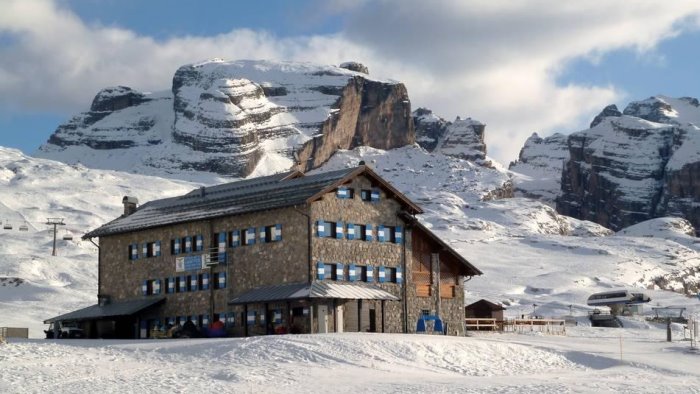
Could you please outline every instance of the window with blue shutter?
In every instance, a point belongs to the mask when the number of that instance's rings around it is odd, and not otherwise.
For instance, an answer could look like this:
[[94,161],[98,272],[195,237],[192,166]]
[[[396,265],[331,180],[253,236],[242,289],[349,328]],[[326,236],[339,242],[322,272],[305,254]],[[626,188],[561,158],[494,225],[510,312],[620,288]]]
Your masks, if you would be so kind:
[[160,294],[161,294],[161,280],[159,279],[157,279],[153,281],[153,294],[157,295]]
[[395,233],[394,242],[398,244],[402,244],[403,242],[403,228],[400,226],[396,226],[395,229]]
[[217,284],[219,289],[227,288],[226,287],[226,272],[220,272],[218,273]]
[[346,238],[349,240],[354,240],[355,238],[355,225],[351,223],[348,223],[347,226],[347,233]]
[[378,202],[380,198],[380,193],[379,189],[372,189],[371,192],[371,202]]
[[355,190],[342,186],[341,185],[335,193],[335,194],[338,198],[345,199],[353,198],[353,191]]
[[264,326],[266,323],[266,317],[265,313],[263,313],[259,315],[259,324]]
[[263,227],[265,226],[259,228],[259,234],[258,232],[259,242],[262,244],[266,243],[267,239],[267,227]]
[[355,264],[350,264],[348,268],[348,280],[351,281],[355,281],[356,279],[356,268]]
[[177,239],[171,240],[171,252],[173,255],[177,255],[181,253],[181,241],[178,237]]
[[385,232],[387,231],[383,225],[379,225],[377,228],[377,240],[382,243],[385,242],[386,236]]
[[208,290],[209,288],[209,274],[207,273],[203,273],[202,276],[202,284],[201,289],[204,290]]
[[173,277],[171,277],[167,279],[167,288],[166,292],[170,294],[175,293],[175,278]]
[[248,311],[247,314],[246,319],[247,325],[253,325],[255,324],[256,316],[256,311]]
[[344,265],[341,263],[337,263],[336,266],[336,278],[334,278],[338,281],[342,281],[345,280],[344,275]]
[[369,265],[366,268],[366,274],[365,278],[366,282],[370,283],[374,281],[374,271],[373,266]]
[[218,235],[217,262],[222,263],[226,262],[226,248],[227,244],[226,241],[227,237],[227,233],[225,232],[219,232]]
[[245,244],[248,245],[254,245],[256,241],[255,238],[255,233],[256,231],[254,227],[253,227],[246,229],[245,238]]
[[235,230],[230,232],[230,241],[229,243],[231,247],[236,247],[240,246],[240,232],[239,230]]
[[282,225],[280,224],[276,224],[275,227],[274,240],[277,241],[282,241]]
[[386,280],[386,270],[384,266],[379,266],[378,271],[378,282],[380,283],[384,283]]
[[196,246],[196,251],[202,251],[203,249],[203,236],[201,235],[196,235],[196,243],[195,248]]
[[326,228],[326,224],[324,221],[320,220],[316,222],[317,232],[317,236],[320,237],[326,237],[327,230]]
[[209,325],[209,316],[207,313],[206,315],[202,315],[202,324],[205,328],[206,327]]
[[343,239],[344,226],[343,222],[339,221],[336,224],[336,239]]
[[143,243],[142,246],[142,254],[144,258],[149,256],[148,251],[148,243]]
[[187,281],[186,276],[180,276],[178,279],[178,291],[181,292],[186,292],[187,290]]
[[185,253],[191,253],[193,245],[192,244],[192,237],[190,236],[186,236],[184,239]]
[[397,268],[396,266],[395,277],[395,283],[400,284],[403,282],[402,272],[402,268],[403,267],[399,266]]
[[154,255],[157,257],[161,256],[161,241],[156,241],[155,244],[155,250]]
[[325,277],[325,267],[324,263],[319,261],[318,263],[317,261],[317,276],[318,280],[323,280]]
[[192,291],[197,291],[198,289],[198,279],[197,275],[193,275],[189,276],[189,290]]
[[365,233],[364,240],[369,242],[373,240],[372,224],[367,224],[365,227]]
[[148,296],[148,280],[144,280],[142,284],[142,295],[146,296],[147,294]]
[[132,244],[130,245],[129,246],[129,260],[137,260],[138,258],[138,245],[136,244]]

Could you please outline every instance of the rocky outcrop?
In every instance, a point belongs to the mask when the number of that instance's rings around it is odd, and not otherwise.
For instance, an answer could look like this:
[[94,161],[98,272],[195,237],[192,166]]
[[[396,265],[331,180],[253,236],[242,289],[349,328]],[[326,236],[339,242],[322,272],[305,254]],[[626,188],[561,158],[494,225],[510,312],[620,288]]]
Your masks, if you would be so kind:
[[515,194],[519,196],[539,199],[548,204],[553,205],[556,198],[559,194],[562,170],[564,163],[569,158],[569,151],[567,142],[568,136],[559,133],[543,138],[534,132],[526,141],[520,152],[518,160],[510,163],[509,170],[513,172]]
[[612,105],[607,106],[594,118],[589,127],[592,128],[599,124],[603,120],[607,117],[620,117],[622,114],[618,109],[616,105],[612,104]]
[[561,181],[561,194],[557,200],[557,209],[560,213],[581,219],[590,220],[615,230],[655,217],[668,216],[679,216],[687,219],[697,228],[700,224],[700,210],[697,203],[700,199],[700,182],[697,175],[700,168],[700,130],[696,125],[700,124],[700,109],[697,100],[690,98],[674,99],[660,96],[629,104],[621,117],[607,116],[590,129],[571,134],[568,139],[569,157],[564,166]]
[[369,78],[367,67],[359,63],[349,62],[338,67],[286,62],[250,61],[227,62],[218,59],[180,67],[174,75],[171,91],[146,95],[125,87],[105,89],[96,96],[90,111],[79,115],[57,129],[48,142],[39,149],[36,155],[71,163],[78,162],[91,167],[116,169],[165,176],[181,177],[188,174],[211,173],[228,177],[246,177],[255,171],[259,175],[296,167],[307,170],[323,163],[338,149],[351,149],[361,144],[385,150],[415,143],[415,136],[409,98],[404,84]]
[[[59,126],[54,134],[50,136],[47,145],[63,151],[68,150],[72,146],[84,146],[97,151],[123,149],[131,148],[140,144],[155,144],[159,143],[159,138],[143,138],[155,124],[155,120],[152,115],[135,112],[134,115],[116,124],[108,125],[109,120],[104,120],[115,113],[137,107],[154,99],[128,87],[120,86],[102,89],[95,97],[89,111],[75,116],[66,123]],[[156,100],[163,100],[168,98],[157,97]]]
[[485,124],[469,118],[464,119],[457,117],[452,123],[433,114],[431,110],[424,108],[420,108],[413,112],[413,119],[416,130],[416,142],[422,147],[430,152],[439,152],[450,156],[472,161],[482,164],[486,164],[486,147],[484,139]]

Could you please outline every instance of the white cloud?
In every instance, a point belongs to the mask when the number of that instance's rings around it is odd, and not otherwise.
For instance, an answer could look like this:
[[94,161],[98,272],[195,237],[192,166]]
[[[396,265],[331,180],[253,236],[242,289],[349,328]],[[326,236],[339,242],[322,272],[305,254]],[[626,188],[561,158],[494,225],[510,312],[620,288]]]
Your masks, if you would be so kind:
[[280,38],[262,31],[240,30],[209,37],[186,36],[160,41],[120,28],[88,25],[68,10],[49,0],[5,0],[0,7],[0,108],[11,108],[73,112],[85,109],[96,92],[105,86],[126,85],[142,90],[168,90],[174,72],[180,65],[214,57],[229,59],[254,58],[303,60],[327,63],[358,59],[368,65],[372,74],[406,82],[414,107],[426,105],[445,117],[470,116],[487,123],[487,140],[491,154],[504,162],[515,158],[524,140],[532,131],[571,130],[589,120],[585,118],[622,95],[615,86],[559,86],[556,79],[571,60],[584,57],[593,60],[610,51],[626,49],[651,54],[658,42],[697,26],[700,4],[694,0],[662,3],[655,1],[600,1],[596,2],[456,0],[426,1],[421,0],[349,2],[334,0],[308,14],[316,19],[326,14],[340,13],[345,23],[337,35]]

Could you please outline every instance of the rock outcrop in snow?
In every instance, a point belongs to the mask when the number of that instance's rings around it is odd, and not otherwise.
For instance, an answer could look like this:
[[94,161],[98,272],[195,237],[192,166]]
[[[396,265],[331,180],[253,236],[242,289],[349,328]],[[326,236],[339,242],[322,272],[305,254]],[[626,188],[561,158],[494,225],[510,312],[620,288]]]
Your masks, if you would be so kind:
[[517,195],[527,197],[539,199],[553,206],[560,189],[560,184],[563,165],[569,156],[567,141],[567,136],[559,133],[543,138],[534,132],[526,141],[520,152],[518,160],[510,163],[509,170],[513,171],[515,180],[515,191]]
[[630,103],[621,116],[615,113],[603,117],[590,129],[571,134],[568,138],[569,157],[565,164],[561,180],[561,194],[557,200],[557,208],[560,213],[582,219],[593,221],[615,230],[655,217],[674,216],[687,218],[697,229],[700,225],[700,179],[697,175],[700,170],[700,105],[697,99],[689,98],[672,99],[661,95],[641,101]]
[[424,108],[419,108],[412,113],[416,131],[416,142],[422,147],[430,152],[436,151],[454,157],[485,164],[486,154],[486,147],[484,139],[485,125],[478,121],[468,118],[464,119],[457,117],[452,123],[434,114],[431,110]]
[[78,115],[57,129],[46,144],[39,149],[36,155],[69,163],[80,162],[90,167],[124,170],[165,176],[204,173],[213,173],[228,177],[244,177],[256,171],[258,175],[287,169],[294,166],[306,170],[322,164],[338,149],[348,149],[364,145],[386,150],[414,143],[415,137],[408,95],[404,84],[371,79],[365,66],[350,61],[339,67],[287,62],[253,61],[224,62],[218,59],[197,64],[185,65],[175,72],[171,91],[151,94],[141,93],[127,87],[109,88],[98,93],[89,112]]

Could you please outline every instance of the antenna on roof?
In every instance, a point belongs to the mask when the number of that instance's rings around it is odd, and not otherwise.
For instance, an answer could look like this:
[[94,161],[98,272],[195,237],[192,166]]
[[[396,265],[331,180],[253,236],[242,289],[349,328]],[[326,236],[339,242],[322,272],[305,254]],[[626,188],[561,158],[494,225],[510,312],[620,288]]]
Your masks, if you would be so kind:
[[53,226],[53,247],[52,256],[56,256],[56,242],[57,226],[61,225],[65,225],[64,220],[64,218],[47,218],[47,220],[46,224],[50,226]]

